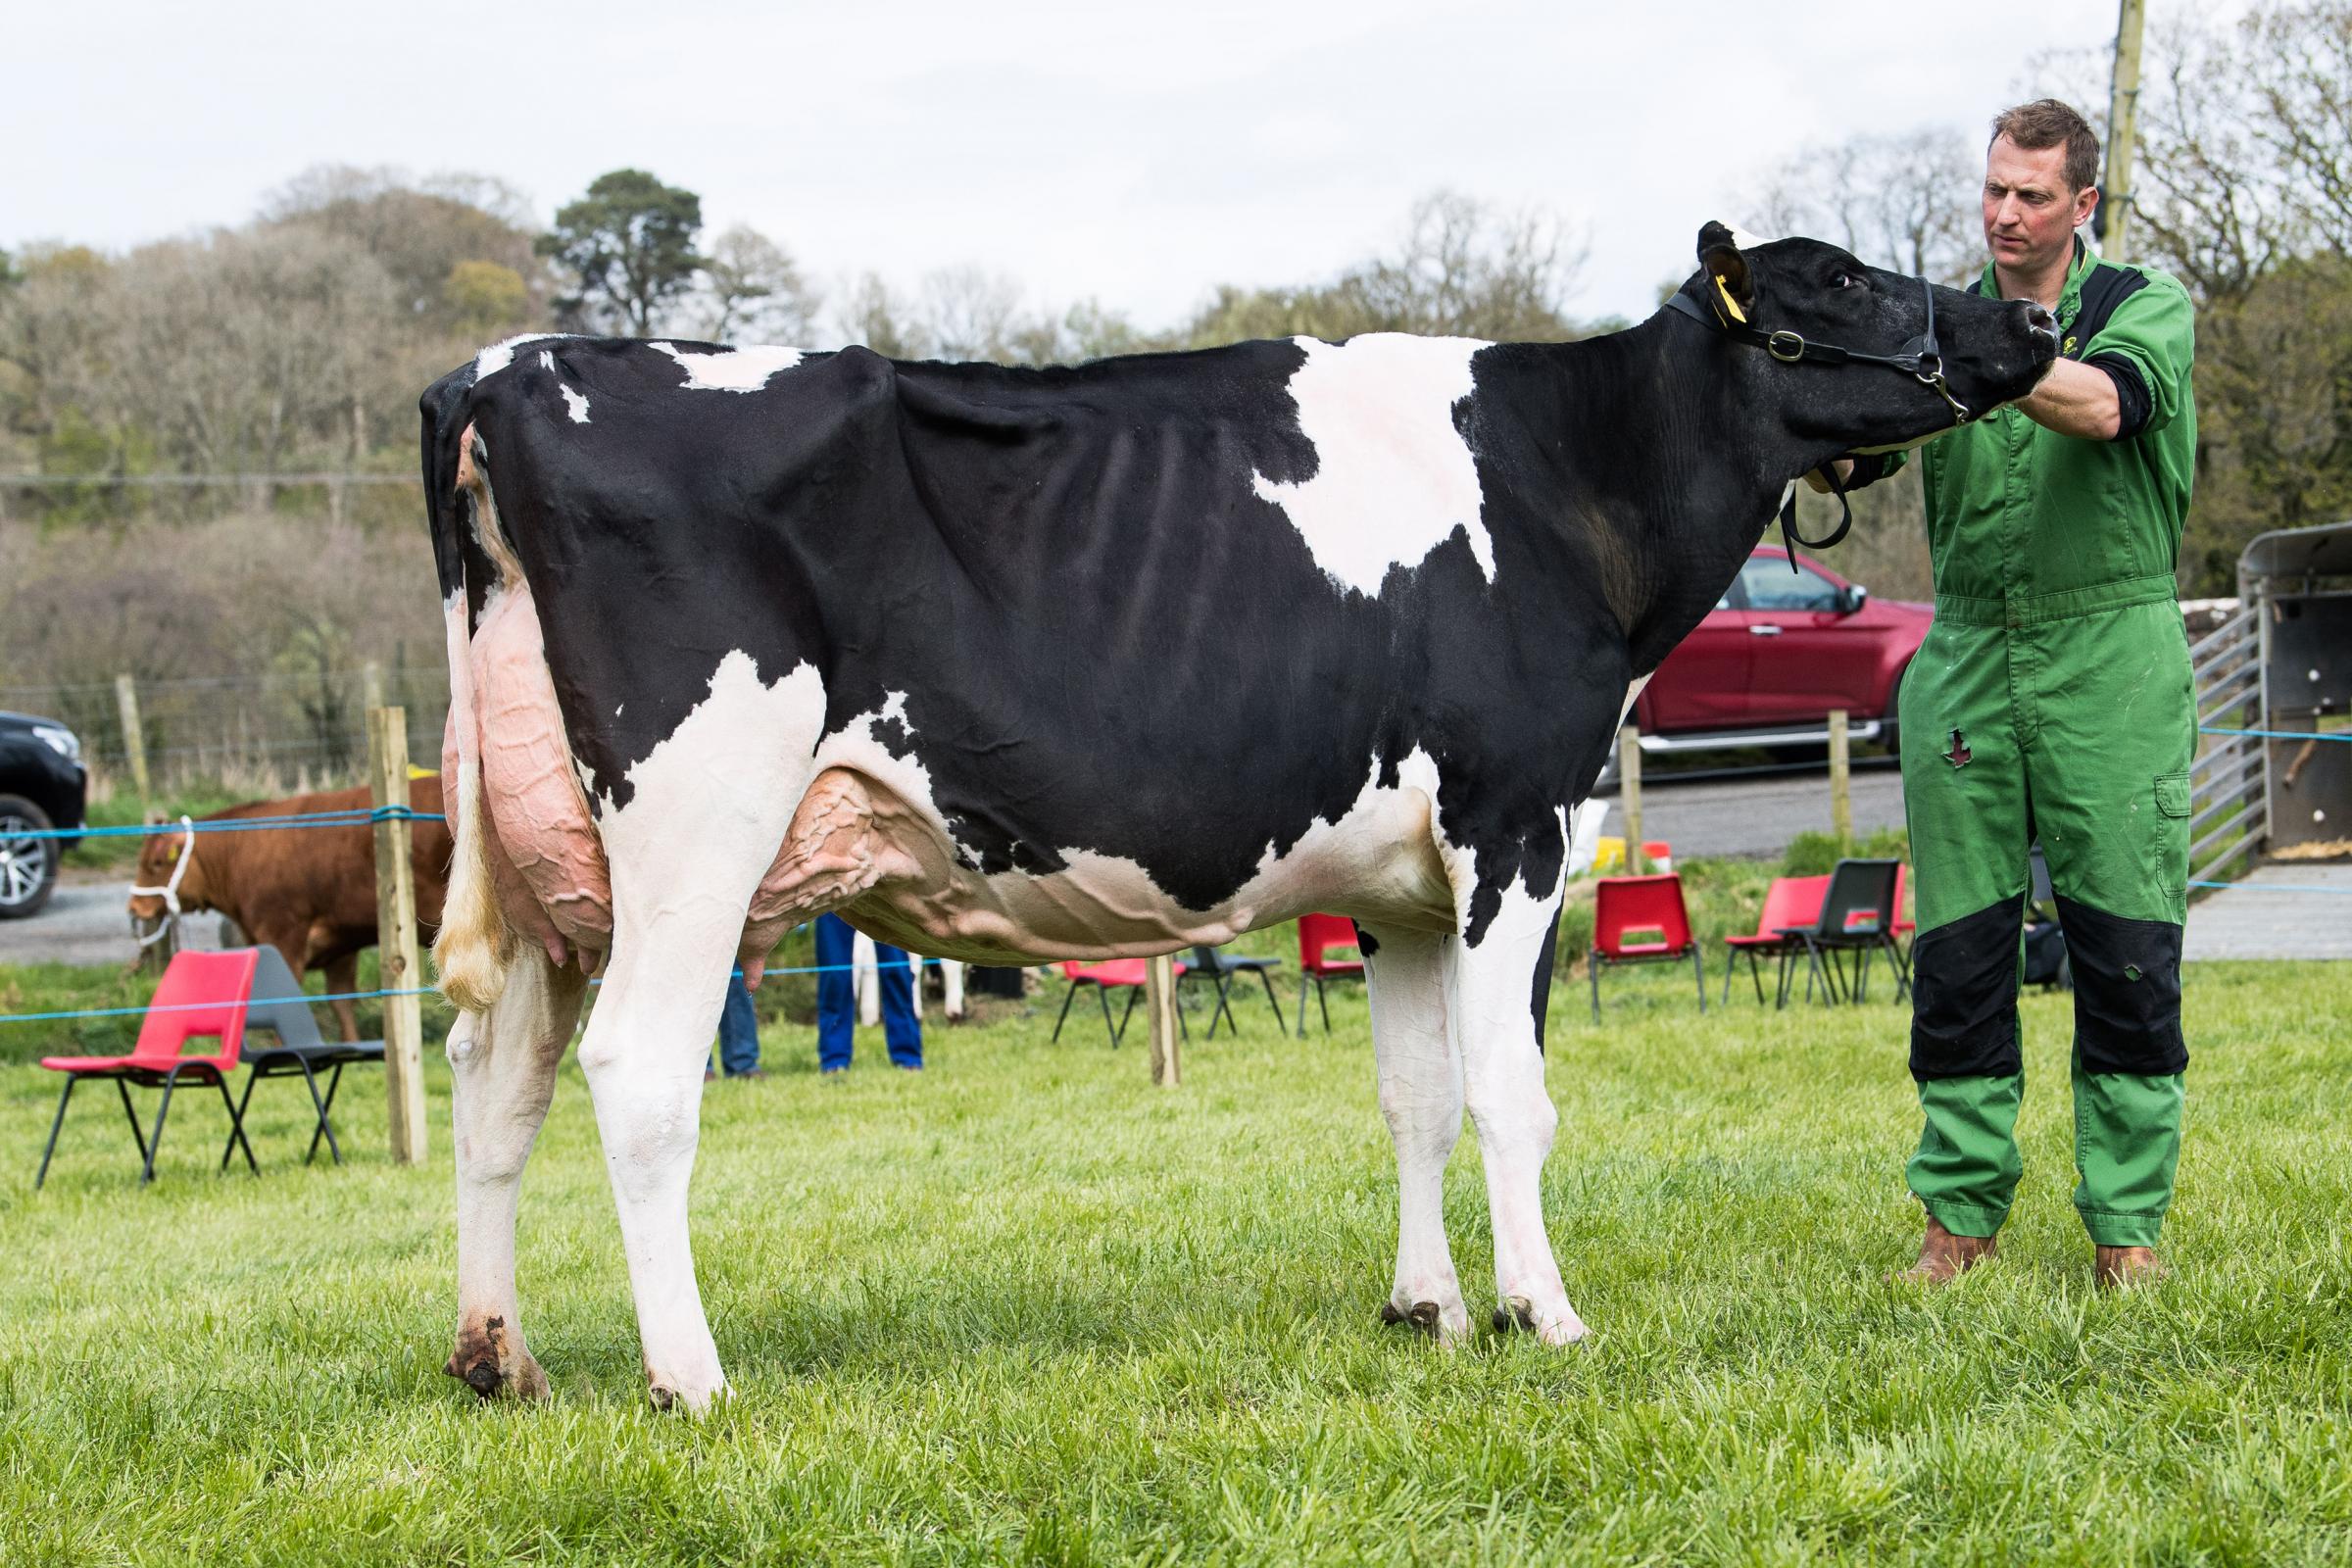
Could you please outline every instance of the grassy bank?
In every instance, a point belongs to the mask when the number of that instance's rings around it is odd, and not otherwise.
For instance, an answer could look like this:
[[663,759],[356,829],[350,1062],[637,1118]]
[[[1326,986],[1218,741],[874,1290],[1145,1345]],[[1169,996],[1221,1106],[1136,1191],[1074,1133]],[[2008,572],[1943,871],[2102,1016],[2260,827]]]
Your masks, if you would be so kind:
[[[705,1297],[739,1397],[703,1425],[647,1411],[617,1234],[582,1079],[567,1066],[524,1194],[520,1267],[527,1330],[558,1391],[545,1408],[483,1407],[440,1371],[455,1308],[445,1073],[433,1066],[434,1162],[410,1171],[383,1162],[379,1078],[347,1085],[350,1166],[302,1170],[293,1086],[265,1085],[254,1130],[266,1176],[216,1178],[221,1112],[192,1096],[144,1193],[117,1106],[79,1102],[46,1192],[28,1189],[56,1082],[26,1066],[0,1067],[0,1142],[13,1161],[0,1215],[0,1559],[13,1563],[402,1561],[1880,1561],[2331,1562],[2352,1551],[2352,1275],[2340,1235],[2352,1179],[2335,1093],[2352,1064],[2338,972],[2252,964],[2191,972],[2192,1111],[2165,1287],[2123,1299],[2094,1298],[2069,1186],[2063,999],[2029,999],[2028,1180],[1997,1264],[1941,1297],[1886,1286],[1917,1227],[1899,1172],[1914,1128],[1897,1009],[1696,1015],[1674,983],[1631,979],[1596,1031],[1575,990],[1556,994],[1549,1080],[1563,1122],[1545,1187],[1570,1294],[1597,1334],[1571,1353],[1486,1336],[1451,1356],[1374,1322],[1394,1244],[1394,1164],[1375,1109],[1362,1004],[1343,1000],[1337,1036],[1277,1041],[1257,1002],[1242,1041],[1195,1045],[1181,1092],[1148,1089],[1142,1055],[1077,1026],[1051,1047],[1052,996],[1030,1016],[932,1035],[929,1072],[890,1073],[872,1037],[848,1081],[819,1083],[805,1028],[770,1027],[767,1082],[713,1086],[694,1196]],[[1468,1136],[1447,1185],[1457,1262],[1481,1317],[1493,1290],[1481,1181]]]

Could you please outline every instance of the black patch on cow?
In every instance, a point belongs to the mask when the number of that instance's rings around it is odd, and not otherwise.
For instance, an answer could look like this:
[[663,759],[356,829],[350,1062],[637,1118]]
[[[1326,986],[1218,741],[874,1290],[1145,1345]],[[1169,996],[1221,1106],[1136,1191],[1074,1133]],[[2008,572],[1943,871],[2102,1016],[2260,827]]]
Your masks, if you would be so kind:
[[1356,933],[1358,950],[1367,960],[1377,956],[1380,946],[1376,939],[1365,928],[1361,922],[1352,922]]
[[1541,1054],[1545,1048],[1548,1007],[1558,936],[1559,912],[1555,906],[1550,922],[1545,926],[1532,979],[1531,992],[1531,1009],[1536,1041]]

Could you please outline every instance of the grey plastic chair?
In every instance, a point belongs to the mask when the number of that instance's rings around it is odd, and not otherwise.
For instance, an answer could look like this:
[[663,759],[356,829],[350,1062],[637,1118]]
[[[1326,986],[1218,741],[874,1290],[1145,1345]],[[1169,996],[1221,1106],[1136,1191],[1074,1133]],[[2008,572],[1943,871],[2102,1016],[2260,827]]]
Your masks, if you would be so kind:
[[[383,1042],[324,1042],[319,1032],[307,995],[275,947],[260,947],[246,1024],[246,1044],[242,1060],[251,1069],[238,1109],[240,1118],[257,1083],[266,1078],[299,1076],[306,1082],[318,1117],[304,1163],[312,1163],[322,1138],[335,1163],[340,1164],[340,1153],[329,1116],[344,1066],[384,1060]],[[276,1045],[263,1046],[254,1036],[263,1029],[275,1037]],[[317,1081],[319,1072],[332,1068],[323,1097]]]

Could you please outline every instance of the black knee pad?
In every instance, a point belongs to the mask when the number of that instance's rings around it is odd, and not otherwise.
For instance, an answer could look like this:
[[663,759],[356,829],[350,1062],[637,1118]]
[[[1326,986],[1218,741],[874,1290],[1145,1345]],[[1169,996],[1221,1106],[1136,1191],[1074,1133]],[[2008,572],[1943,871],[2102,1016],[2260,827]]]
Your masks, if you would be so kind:
[[2061,897],[2056,900],[2076,990],[2077,1038],[2084,1071],[2159,1076],[2184,1071],[2188,1056],[2180,1024],[2180,967],[2182,928],[2175,923],[2123,918]]
[[1914,1017],[1911,1041],[1911,1071],[1916,1080],[2009,1075],[2022,1071],[2017,1005],[2018,976],[2025,897],[2022,893],[1920,935],[1914,950]]

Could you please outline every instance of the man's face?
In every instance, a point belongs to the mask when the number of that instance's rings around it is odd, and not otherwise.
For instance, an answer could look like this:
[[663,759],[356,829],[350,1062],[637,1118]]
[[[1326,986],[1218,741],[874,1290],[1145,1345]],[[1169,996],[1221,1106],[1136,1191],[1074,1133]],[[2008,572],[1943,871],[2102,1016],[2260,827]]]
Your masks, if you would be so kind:
[[2065,144],[2034,150],[2021,148],[2005,135],[1995,139],[1989,148],[1983,197],[1983,217],[1986,245],[1998,267],[2013,272],[2037,272],[2072,255],[2073,231],[2087,220],[2098,198],[2095,186],[2074,191],[2064,176]]

